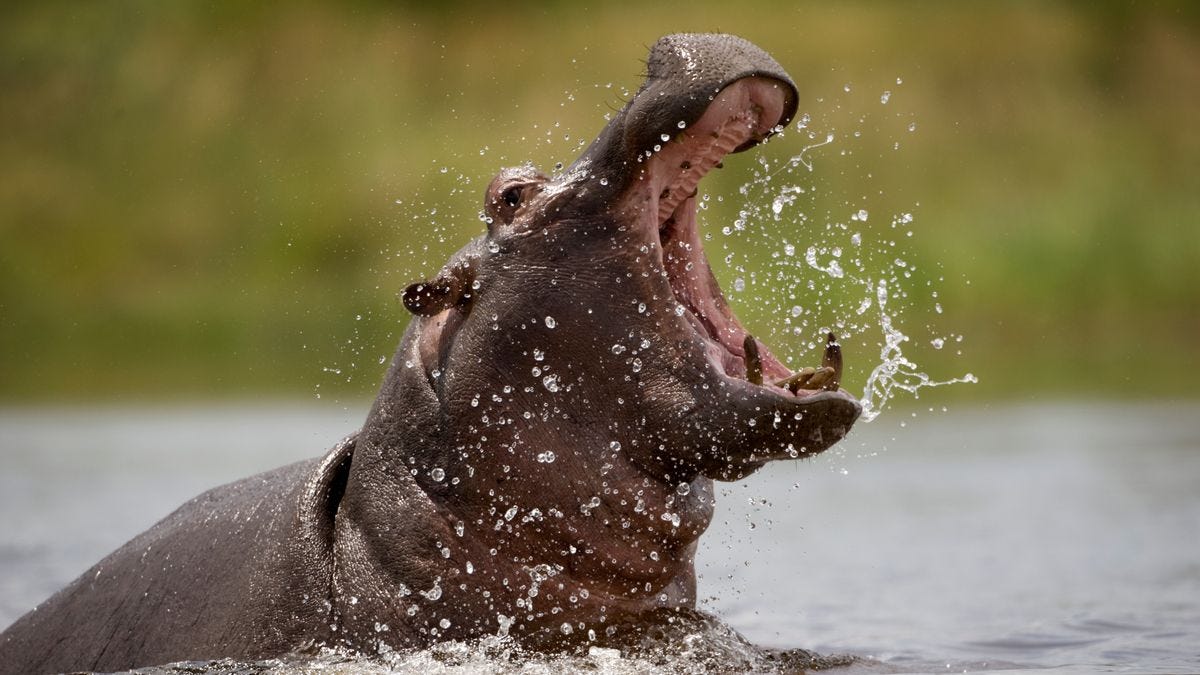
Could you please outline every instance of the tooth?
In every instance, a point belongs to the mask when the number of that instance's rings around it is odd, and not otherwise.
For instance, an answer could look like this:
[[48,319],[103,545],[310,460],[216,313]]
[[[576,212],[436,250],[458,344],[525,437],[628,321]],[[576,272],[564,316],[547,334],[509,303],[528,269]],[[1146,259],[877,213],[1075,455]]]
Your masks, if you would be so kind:
[[763,385],[761,359],[755,338],[751,335],[747,334],[744,340],[743,346],[747,380],[754,384],[759,385]]
[[802,388],[808,390],[815,390],[825,388],[827,384],[834,377],[834,369],[832,368],[823,366],[815,372],[815,373],[805,384]]
[[776,382],[776,386],[785,388],[794,393],[799,389],[802,388],[815,373],[816,369],[812,367],[805,367],[795,373],[786,379]]
[[827,345],[823,356],[822,365],[825,368],[830,368],[833,372],[832,376],[823,388],[830,391],[836,391],[839,387],[843,369],[843,360],[840,346],[837,342],[837,338],[835,334],[831,332],[827,334]]

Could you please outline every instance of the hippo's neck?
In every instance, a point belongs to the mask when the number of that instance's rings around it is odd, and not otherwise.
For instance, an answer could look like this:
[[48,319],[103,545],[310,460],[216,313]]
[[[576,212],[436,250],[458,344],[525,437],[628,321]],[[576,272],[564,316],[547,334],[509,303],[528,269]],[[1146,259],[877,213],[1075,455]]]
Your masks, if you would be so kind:
[[[360,436],[345,497],[337,519],[337,569],[371,570],[368,574],[344,574],[345,580],[368,578],[340,588],[339,610],[347,630],[361,629],[400,614],[426,617],[425,627],[444,637],[466,638],[502,630],[509,621],[513,632],[529,632],[568,623],[634,613],[658,607],[694,606],[695,596],[694,552],[696,539],[706,528],[712,516],[711,482],[702,476],[682,485],[654,479],[623,458],[621,444],[637,444],[635,437],[619,441],[595,434],[585,418],[576,425],[560,425],[554,436],[528,437],[514,424],[471,430],[470,438],[445,434],[456,425],[444,419],[425,419],[412,406],[421,395],[410,389],[377,402]],[[465,606],[475,609],[478,622],[442,627],[443,612]],[[405,643],[396,634],[384,636],[394,648]]]

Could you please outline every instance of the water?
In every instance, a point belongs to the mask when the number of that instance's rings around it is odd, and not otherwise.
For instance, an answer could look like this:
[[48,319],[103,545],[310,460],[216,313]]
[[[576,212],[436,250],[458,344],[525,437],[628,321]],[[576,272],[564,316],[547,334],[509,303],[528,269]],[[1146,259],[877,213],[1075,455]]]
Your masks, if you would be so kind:
[[[701,542],[698,564],[701,603],[759,644],[872,657],[883,663],[852,666],[850,672],[947,672],[1015,668],[1049,672],[1200,672],[1200,403],[1040,403],[907,415],[891,411],[870,425],[859,425],[845,443],[813,461],[775,464],[744,482],[721,485],[716,520]],[[16,409],[0,412],[0,621],[4,626],[186,499],[213,485],[324,451],[366,416],[362,408],[282,404],[273,406],[101,409]],[[528,657],[446,644],[438,649],[395,657],[390,668],[400,672],[459,671],[555,672],[585,668],[608,672],[644,672],[665,666],[599,649],[585,657]],[[282,664],[208,666],[203,672],[389,672],[384,665],[327,654]],[[676,654],[665,670],[698,669],[694,654]]]

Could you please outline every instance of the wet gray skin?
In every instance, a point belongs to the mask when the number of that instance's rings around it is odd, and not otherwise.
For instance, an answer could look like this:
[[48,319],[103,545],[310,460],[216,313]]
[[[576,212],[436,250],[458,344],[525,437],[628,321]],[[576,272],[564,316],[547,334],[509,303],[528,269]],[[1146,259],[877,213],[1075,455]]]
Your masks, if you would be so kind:
[[810,456],[844,437],[861,408],[839,385],[841,353],[831,344],[813,384],[805,384],[741,327],[726,303],[703,254],[696,224],[695,190],[700,177],[731,151],[746,150],[791,121],[798,97],[789,77],[769,55],[740,38],[724,35],[674,35],[661,39],[650,51],[647,81],[577,161],[553,179],[529,167],[503,170],[483,197],[488,232],[463,247],[435,277],[404,290],[403,304],[415,313],[362,430],[321,460],[294,465],[205,493],[121,549],[16,624],[0,637],[0,672],[119,668],[212,657],[264,658],[318,643],[375,652],[381,643],[397,649],[502,632],[540,647],[614,639],[613,626],[637,625],[637,615],[695,607],[695,548],[713,513],[712,480],[739,479],[771,460]]

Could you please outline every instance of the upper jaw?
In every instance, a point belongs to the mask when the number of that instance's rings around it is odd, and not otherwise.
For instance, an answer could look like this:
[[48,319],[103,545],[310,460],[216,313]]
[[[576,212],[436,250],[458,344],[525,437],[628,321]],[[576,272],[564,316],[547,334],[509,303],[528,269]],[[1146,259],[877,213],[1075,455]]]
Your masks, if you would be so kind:
[[663,37],[650,49],[645,80],[632,98],[606,125],[594,140],[563,174],[588,181],[587,192],[593,203],[611,203],[627,193],[640,174],[643,160],[656,152],[655,148],[680,133],[680,125],[691,128],[709,110],[714,99],[746,80],[769,81],[780,91],[779,104],[762,117],[765,129],[732,148],[734,152],[746,149],[764,137],[769,129],[786,126],[797,112],[798,92],[789,75],[770,55],[751,43],[737,36],[716,34],[677,34]]
[[667,221],[681,204],[695,193],[697,185],[706,173],[718,165],[726,155],[746,149],[762,141],[782,127],[786,120],[785,114],[790,89],[787,83],[769,77],[751,76],[734,81],[715,94],[701,116],[690,124],[682,120],[655,145],[656,149],[647,160],[641,178],[650,184],[645,188],[657,203],[654,211],[660,226]]

